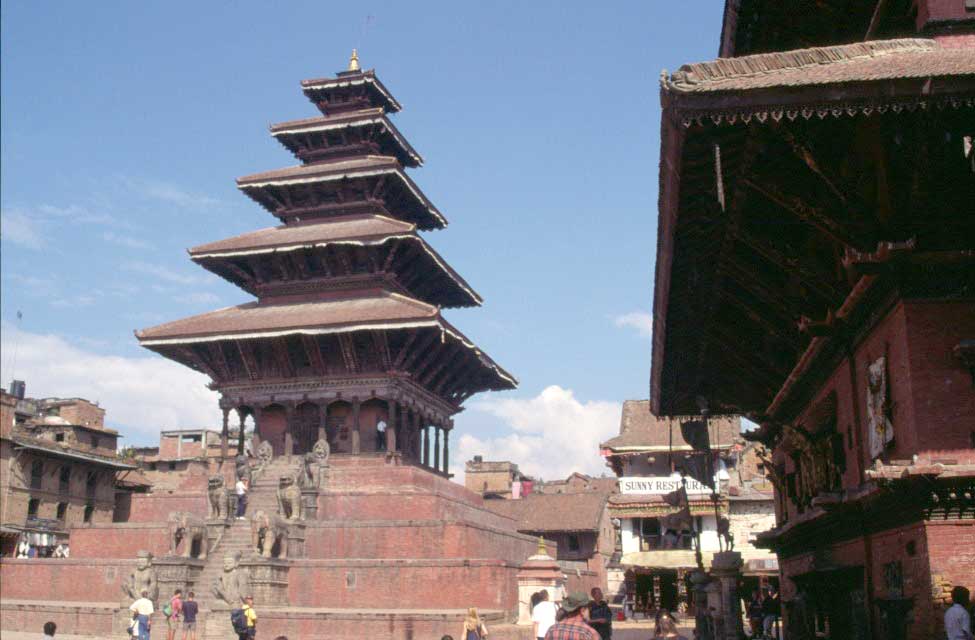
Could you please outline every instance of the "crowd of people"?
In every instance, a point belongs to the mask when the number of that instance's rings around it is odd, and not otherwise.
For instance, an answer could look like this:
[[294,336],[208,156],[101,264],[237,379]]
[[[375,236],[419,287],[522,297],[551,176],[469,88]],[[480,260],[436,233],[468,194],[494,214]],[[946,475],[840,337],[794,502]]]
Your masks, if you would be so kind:
[[66,558],[70,557],[70,552],[69,545],[64,543],[60,543],[49,545],[37,545],[29,543],[26,538],[22,538],[16,548],[16,559],[22,559],[45,558]]
[[769,639],[779,637],[779,622],[781,615],[781,607],[780,596],[773,586],[768,586],[762,589],[754,590],[746,606],[746,615],[748,622],[748,629],[750,637],[754,639],[760,638]]

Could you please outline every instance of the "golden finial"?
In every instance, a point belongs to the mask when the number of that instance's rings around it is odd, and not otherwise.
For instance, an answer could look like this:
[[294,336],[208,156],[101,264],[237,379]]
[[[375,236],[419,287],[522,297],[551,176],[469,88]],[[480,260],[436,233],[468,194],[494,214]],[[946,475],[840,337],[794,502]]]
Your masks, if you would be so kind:
[[358,54],[356,49],[353,49],[349,62],[347,71],[353,72],[355,71],[359,71],[360,69]]
[[547,555],[547,550],[545,541],[543,537],[539,536],[538,538],[537,555]]

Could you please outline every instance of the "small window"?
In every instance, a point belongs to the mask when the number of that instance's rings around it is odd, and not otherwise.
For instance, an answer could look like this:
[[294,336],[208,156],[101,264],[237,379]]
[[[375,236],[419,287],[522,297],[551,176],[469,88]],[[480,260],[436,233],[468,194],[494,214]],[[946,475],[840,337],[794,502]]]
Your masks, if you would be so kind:
[[39,460],[32,461],[31,470],[31,476],[30,487],[36,489],[40,489],[42,485],[43,471],[43,461]]
[[168,468],[171,472],[172,471],[176,470],[177,467],[176,462],[169,462],[168,464]]
[[93,498],[96,492],[97,474],[96,472],[89,472],[87,476],[86,485],[86,495]]
[[93,504],[89,502],[85,507],[84,512],[84,523],[91,523],[93,514],[94,508]]
[[100,444],[100,440],[98,435],[92,435],[91,438],[91,446],[94,448],[98,448]]
[[58,442],[64,442],[65,438],[65,437],[64,433],[59,433],[55,434],[55,441]]
[[154,471],[158,470],[157,469],[157,463],[155,462],[150,462],[149,465],[149,470]]
[[28,518],[36,518],[38,514],[40,500],[36,498],[31,498],[28,503]]
[[65,520],[67,511],[67,503],[62,502],[57,505],[57,519],[63,522]]
[[568,545],[569,551],[576,552],[580,550],[580,544],[578,536],[574,534],[568,534]]

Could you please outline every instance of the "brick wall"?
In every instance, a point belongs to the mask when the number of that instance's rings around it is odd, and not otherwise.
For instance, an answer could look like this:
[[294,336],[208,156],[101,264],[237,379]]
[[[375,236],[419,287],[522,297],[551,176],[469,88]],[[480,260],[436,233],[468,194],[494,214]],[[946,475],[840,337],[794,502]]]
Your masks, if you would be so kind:
[[755,534],[774,528],[775,524],[774,504],[772,500],[760,501],[729,500],[729,519],[730,531],[734,537],[735,551],[740,551],[745,559],[765,557],[771,558],[775,555],[764,549],[756,548],[751,541]]
[[123,596],[119,585],[135,566],[135,560],[111,559],[113,560],[87,559],[72,558],[68,559],[39,559],[21,560],[6,558],[0,560],[0,581],[3,585],[3,599],[84,602],[118,602]]

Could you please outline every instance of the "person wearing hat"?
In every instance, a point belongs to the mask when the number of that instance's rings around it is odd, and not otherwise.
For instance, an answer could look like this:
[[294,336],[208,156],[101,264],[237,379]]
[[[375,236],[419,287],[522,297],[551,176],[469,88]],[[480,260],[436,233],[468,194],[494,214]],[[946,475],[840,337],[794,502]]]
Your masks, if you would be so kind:
[[588,606],[591,601],[588,595],[583,592],[572,592],[562,602],[563,618],[549,629],[545,636],[545,640],[600,640],[599,634],[587,624]]

